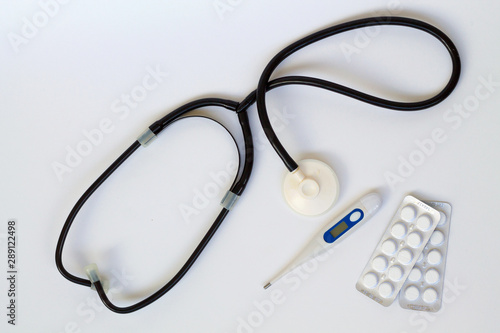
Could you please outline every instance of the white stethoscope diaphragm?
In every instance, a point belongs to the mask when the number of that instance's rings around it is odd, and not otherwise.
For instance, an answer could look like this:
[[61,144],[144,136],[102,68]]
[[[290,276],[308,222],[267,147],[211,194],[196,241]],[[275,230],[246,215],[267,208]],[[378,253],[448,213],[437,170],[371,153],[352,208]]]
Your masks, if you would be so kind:
[[306,159],[298,162],[299,168],[292,172],[287,173],[284,179],[283,186],[283,195],[288,205],[295,211],[303,215],[312,216],[319,215],[325,212],[337,201],[339,193],[339,186],[338,179],[332,168],[323,162],[313,159]]

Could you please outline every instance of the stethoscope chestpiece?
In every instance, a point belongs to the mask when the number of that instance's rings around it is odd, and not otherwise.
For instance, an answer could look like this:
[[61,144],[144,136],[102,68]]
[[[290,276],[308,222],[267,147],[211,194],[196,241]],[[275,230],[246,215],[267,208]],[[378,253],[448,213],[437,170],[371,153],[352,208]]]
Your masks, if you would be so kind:
[[306,159],[298,162],[299,167],[285,176],[283,184],[283,195],[288,205],[295,211],[300,214],[310,216],[320,215],[325,212],[337,201],[339,193],[339,184],[338,179],[332,168],[323,162],[313,159]]

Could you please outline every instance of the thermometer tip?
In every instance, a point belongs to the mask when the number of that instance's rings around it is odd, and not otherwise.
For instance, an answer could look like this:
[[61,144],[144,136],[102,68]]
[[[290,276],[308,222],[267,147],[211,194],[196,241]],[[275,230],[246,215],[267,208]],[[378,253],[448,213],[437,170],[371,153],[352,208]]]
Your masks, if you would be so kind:
[[267,283],[264,287],[264,289],[268,289],[271,285],[270,281],[269,283]]

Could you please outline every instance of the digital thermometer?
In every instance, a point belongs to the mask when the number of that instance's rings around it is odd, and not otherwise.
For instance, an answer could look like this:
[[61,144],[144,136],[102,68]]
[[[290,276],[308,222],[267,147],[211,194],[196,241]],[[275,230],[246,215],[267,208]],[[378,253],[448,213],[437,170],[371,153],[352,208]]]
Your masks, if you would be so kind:
[[264,286],[264,290],[268,288],[277,281],[297,267],[325,252],[332,246],[348,236],[368,220],[378,209],[382,203],[382,199],[380,194],[374,192],[364,196],[353,204],[341,214],[322,228],[302,251],[302,252],[295,257],[294,260],[283,269],[268,283]]

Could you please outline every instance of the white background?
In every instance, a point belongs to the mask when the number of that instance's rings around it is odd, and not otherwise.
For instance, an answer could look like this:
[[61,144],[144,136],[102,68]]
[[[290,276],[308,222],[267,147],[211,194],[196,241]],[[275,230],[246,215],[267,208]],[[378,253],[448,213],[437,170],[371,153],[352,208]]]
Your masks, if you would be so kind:
[[[46,22],[38,1],[2,2],[0,13],[0,95],[2,152],[0,194],[0,231],[4,236],[8,218],[18,219],[18,325],[14,328],[6,323],[7,279],[0,278],[1,332],[242,332],[471,332],[494,332],[497,328],[499,228],[497,209],[500,180],[499,86],[479,88],[483,99],[474,97],[483,79],[500,83],[499,3],[488,1],[247,1],[211,0],[182,2],[72,1],[53,8]],[[285,168],[262,134],[255,107],[250,108],[251,125],[256,137],[255,166],[247,189],[192,269],[172,291],[150,306],[132,314],[118,315],[104,308],[93,291],[65,280],[55,268],[54,251],[61,227],[76,200],[113,160],[151,123],[178,106],[197,98],[215,95],[241,101],[255,87],[265,65],[279,50],[302,36],[334,24],[377,14],[403,15],[424,20],[447,32],[460,50],[463,69],[458,87],[446,101],[428,110],[407,114],[377,108],[334,94],[303,87],[287,87],[268,94],[269,109],[276,122],[278,136],[295,159],[314,157],[331,164],[340,179],[341,193],[337,205],[321,217],[301,217],[288,208],[280,192]],[[227,134],[216,125],[196,118],[174,124],[147,149],[139,149],[91,198],[76,219],[65,248],[64,263],[71,273],[84,277],[83,266],[96,261],[103,275],[111,280],[114,303],[124,306],[137,302],[163,285],[181,266],[215,218],[229,182],[215,183],[212,174],[229,175],[237,153]],[[402,198],[409,192],[423,199],[447,201],[454,206],[446,274],[448,285],[442,310],[434,315],[402,309],[397,302],[385,309],[355,290],[354,284]],[[391,99],[419,100],[440,90],[450,74],[450,60],[441,45],[426,34],[404,28],[384,28],[368,37],[358,31],[331,38],[296,55],[279,68],[278,74],[307,74],[322,77]],[[261,287],[327,221],[356,198],[376,188],[384,196],[384,206],[372,220],[345,241],[325,260],[265,291]],[[444,130],[446,141],[435,144],[434,151],[392,188],[386,179],[387,172],[397,174],[401,159],[419,155],[416,142],[428,139],[436,128]],[[151,69],[166,73],[155,87],[126,114],[121,96],[138,90]],[[94,140],[86,155],[67,166],[68,150],[85,149],[86,133],[98,128],[102,121],[110,123],[111,130]],[[180,211],[193,206],[207,188],[215,192],[204,207],[187,216]],[[235,117],[227,111],[214,109],[216,116],[237,132]],[[475,110],[458,118],[452,108],[462,105]],[[1,269],[6,272],[6,243],[2,237]],[[67,165],[66,172],[56,174],[55,165]],[[19,45],[12,41],[14,34],[26,39]],[[40,27],[28,32],[34,17]]]

